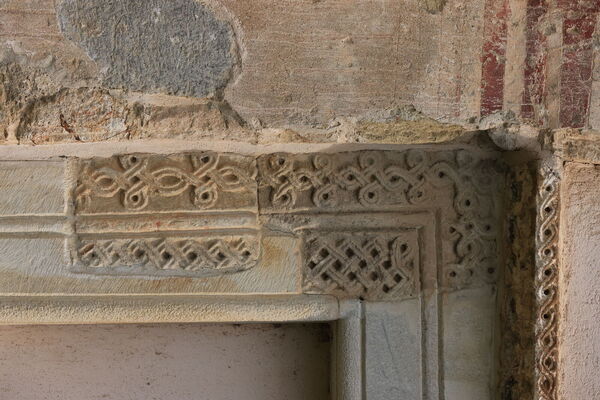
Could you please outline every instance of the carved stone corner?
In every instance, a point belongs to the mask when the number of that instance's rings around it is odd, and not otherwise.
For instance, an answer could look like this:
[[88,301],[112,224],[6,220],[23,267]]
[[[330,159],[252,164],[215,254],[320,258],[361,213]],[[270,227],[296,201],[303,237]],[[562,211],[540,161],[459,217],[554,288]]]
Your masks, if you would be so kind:
[[[496,159],[465,150],[426,151],[414,149],[405,151],[363,151],[328,154],[269,154],[258,158],[258,196],[261,215],[285,217],[292,230],[302,231],[303,287],[306,292],[334,294],[338,296],[378,300],[411,298],[419,294],[424,266],[420,256],[426,250],[428,259],[435,259],[434,264],[439,264],[440,286],[450,291],[495,282],[499,266],[499,235],[501,231],[501,202],[499,192],[503,182],[502,168]],[[418,222],[406,225],[402,223],[425,213],[433,218],[417,217]],[[354,216],[354,224],[343,223],[343,216]],[[375,215],[384,216],[386,223],[375,223]],[[436,233],[430,237],[420,237],[424,231]],[[428,241],[432,248],[424,249],[423,242]],[[322,223],[325,215],[329,223]],[[407,234],[406,229],[412,229],[413,233]]]

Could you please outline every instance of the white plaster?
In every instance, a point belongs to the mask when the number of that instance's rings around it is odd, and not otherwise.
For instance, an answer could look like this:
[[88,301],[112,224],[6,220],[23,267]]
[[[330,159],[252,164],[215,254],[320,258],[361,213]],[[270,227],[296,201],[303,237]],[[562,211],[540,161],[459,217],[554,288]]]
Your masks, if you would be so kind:
[[600,238],[600,205],[598,201],[599,191],[597,184],[600,179],[600,170],[598,166],[573,163],[568,163],[564,172],[562,192],[561,229],[562,252],[559,279],[560,320],[559,325],[559,400],[580,399],[596,399],[600,394],[600,381],[597,377],[600,364],[600,291],[600,248],[597,243]]
[[329,400],[329,383],[330,343],[327,339],[327,329],[319,325],[284,325],[276,328],[271,325],[173,325],[50,326],[0,327],[0,360],[0,398],[8,400],[148,400],[152,399],[169,400],[207,399],[214,400],[242,399],[247,400]]

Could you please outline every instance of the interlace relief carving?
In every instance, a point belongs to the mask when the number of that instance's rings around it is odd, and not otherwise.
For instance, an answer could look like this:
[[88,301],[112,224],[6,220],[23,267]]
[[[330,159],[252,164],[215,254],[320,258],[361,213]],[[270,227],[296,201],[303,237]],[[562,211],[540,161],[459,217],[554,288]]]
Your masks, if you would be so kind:
[[[115,220],[115,239],[111,239],[111,223],[105,221],[101,237],[92,231],[85,231],[86,237],[96,244],[97,251],[87,252],[84,241],[70,252],[85,260],[84,267],[101,266],[108,271],[134,270],[141,271],[162,271],[176,265],[191,274],[201,261],[189,264],[181,250],[168,252],[174,259],[168,262],[156,256],[143,269],[127,248],[140,224],[133,224],[132,238],[121,226],[138,214],[150,218],[153,212],[160,212],[163,219],[171,215],[178,220],[177,230],[185,230],[186,215],[198,216],[205,212],[222,211],[233,213],[244,211],[263,215],[288,214],[291,218],[290,230],[301,213],[325,213],[388,212],[401,219],[402,213],[429,210],[437,215],[443,270],[443,286],[457,288],[495,281],[497,268],[498,205],[496,201],[500,178],[495,161],[482,158],[467,150],[439,151],[408,150],[404,151],[362,151],[327,154],[270,154],[257,157],[208,152],[188,153],[167,156],[140,154],[133,154],[79,161],[75,199],[75,218],[98,215]],[[406,296],[405,289],[397,289],[409,281],[400,274],[402,284],[382,273],[381,278],[385,280],[376,296],[385,297],[384,285],[393,292]],[[237,236],[235,222],[224,227],[190,225],[187,229],[190,233],[208,228],[224,231],[218,234]],[[170,228],[160,228],[157,223],[157,235],[171,243]],[[377,292],[370,283],[357,272],[353,272],[364,289]],[[383,268],[375,259],[362,259],[376,270]],[[302,256],[304,260],[312,260],[316,255],[307,249]],[[237,270],[240,259],[233,256],[231,270]],[[372,230],[367,220],[363,232]],[[327,229],[336,230],[336,221]],[[363,234],[356,232],[358,244]],[[97,259],[86,259],[96,253]],[[255,231],[260,227],[256,225],[249,228]],[[93,229],[94,224],[88,223],[88,229]]]
[[311,231],[304,238],[304,251],[308,254],[304,268],[304,288],[306,292],[337,294],[342,297],[349,296],[372,300],[396,299],[414,297],[419,293],[418,248],[413,236],[407,234],[372,232],[335,232]]
[[541,185],[538,192],[538,213],[536,245],[537,249],[536,260],[536,290],[538,305],[536,320],[536,374],[537,382],[536,386],[537,400],[557,400],[557,373],[558,351],[558,309],[559,305],[558,292],[558,260],[559,194],[559,186],[560,180],[556,172],[549,168],[542,168],[541,173]]
[[256,169],[253,158],[208,152],[167,156],[133,154],[101,159],[84,160],[79,174],[75,197],[78,211],[92,213],[98,212],[172,210],[191,209],[202,210],[232,208],[237,209],[256,205],[256,183],[255,179]]
[[260,252],[257,224],[256,163],[254,157],[210,152],[199,152],[170,155],[131,154],[77,161],[77,184],[74,190],[75,206],[75,237],[71,242],[72,270],[79,273],[119,275],[174,276],[205,277],[248,270],[256,265]]
[[414,204],[423,200],[424,193],[421,189],[424,183],[424,171],[426,167],[426,153],[420,152],[394,153],[400,155],[400,164],[389,164],[383,152],[356,152],[351,163],[340,163],[338,155],[349,155],[345,153],[332,154],[300,155],[277,154],[265,156],[259,160],[261,172],[261,188],[269,188],[262,191],[265,198],[262,203],[275,210],[289,210],[306,207],[331,208],[342,206],[360,205],[364,207],[374,207],[387,204],[391,201],[396,204]]
[[259,255],[258,242],[256,238],[246,237],[232,237],[228,238],[149,238],[93,240],[81,240],[78,245],[77,254],[79,262],[75,271],[97,274],[126,275],[187,276],[203,277],[238,272],[251,268],[256,264]]
[[262,213],[296,213],[310,211],[404,210],[424,207],[441,211],[441,225],[442,243],[445,247],[444,256],[444,282],[446,286],[458,288],[477,283],[495,282],[498,266],[498,222],[499,218],[498,187],[502,179],[494,161],[480,158],[466,150],[428,152],[419,150],[399,151],[368,151],[327,154],[303,154],[299,155],[279,154],[266,155],[259,158],[259,202]]

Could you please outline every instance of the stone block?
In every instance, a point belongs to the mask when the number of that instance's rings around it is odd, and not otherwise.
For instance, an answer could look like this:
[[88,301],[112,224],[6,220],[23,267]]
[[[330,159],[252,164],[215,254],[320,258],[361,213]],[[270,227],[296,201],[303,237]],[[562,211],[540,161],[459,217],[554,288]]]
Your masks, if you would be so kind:
[[495,343],[494,339],[496,316],[496,289],[493,285],[485,287],[475,288],[444,294],[442,298],[441,312],[442,318],[443,367],[444,375],[444,399],[449,400],[491,400],[495,398],[496,389],[493,385],[495,374]]
[[423,366],[425,362],[422,347],[422,326],[420,306],[419,300],[415,299],[396,303],[367,303],[366,310],[366,325],[365,330],[366,340],[365,351],[366,373],[366,398],[370,400],[386,400],[390,399],[419,400],[423,399]]
[[100,1],[64,0],[58,6],[58,18],[61,29],[67,38],[79,45],[98,65],[107,88],[122,88],[138,91],[173,94],[183,96],[208,97],[223,88],[232,75],[232,68],[237,63],[236,44],[231,25],[216,16],[214,11],[203,3],[191,0],[177,0],[173,1],[157,0],[142,2],[127,0],[111,3]]
[[0,161],[0,206],[0,216],[30,214],[63,214],[65,210],[65,166],[63,162],[37,161]]
[[303,267],[304,277],[304,289],[305,293],[318,292],[356,297],[368,300],[393,299],[416,296],[419,291],[420,275],[419,249],[416,231],[403,232],[398,230],[389,232],[363,230],[358,232],[344,231],[307,231],[303,239],[303,251],[305,262]]
[[[400,151],[348,151],[337,153],[274,154],[254,155],[200,151],[177,152],[166,155],[133,152],[100,158],[68,158],[68,191],[61,174],[61,206],[65,208],[62,215],[19,215],[4,218],[0,231],[17,249],[19,237],[34,238],[37,234],[65,242],[62,258],[51,257],[44,273],[54,277],[45,281],[25,265],[18,268],[32,293],[293,293],[330,294],[338,297],[380,301],[416,298],[425,290],[428,294],[439,286],[451,289],[480,286],[496,280],[499,207],[497,195],[502,176],[493,157],[465,149],[435,151],[415,149]],[[62,172],[63,163],[5,162],[17,166],[17,178],[35,168]],[[7,177],[7,186],[18,187],[13,177]],[[56,180],[43,180],[47,186]]]
[[105,158],[81,160],[77,168],[78,183],[75,195],[77,214],[113,213],[197,210],[256,210],[256,169],[253,157],[207,152],[166,156],[133,154]]
[[[424,151],[415,149],[404,151],[365,151],[293,155],[284,153],[264,155],[258,158],[258,201],[261,215],[287,216],[290,220],[306,218],[307,214],[323,215],[328,213],[389,212],[391,218],[401,221],[404,215],[424,209],[441,213],[439,223],[444,268],[443,285],[456,288],[495,281],[497,274],[497,240],[499,233],[500,202],[497,195],[502,179],[497,163],[466,150],[448,151]],[[363,226],[368,226],[372,216],[360,220]],[[313,225],[326,225],[314,218]],[[326,229],[334,230],[335,222]]]

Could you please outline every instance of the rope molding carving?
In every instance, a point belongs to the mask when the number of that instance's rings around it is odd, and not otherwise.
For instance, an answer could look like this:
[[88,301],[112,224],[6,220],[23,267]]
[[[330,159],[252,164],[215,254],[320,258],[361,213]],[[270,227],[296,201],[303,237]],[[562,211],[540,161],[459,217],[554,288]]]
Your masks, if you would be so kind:
[[536,293],[538,305],[536,320],[536,400],[553,400],[557,399],[558,323],[558,254],[559,202],[559,188],[560,178],[552,168],[542,168],[540,172],[540,184],[538,192],[538,210],[536,236]]

